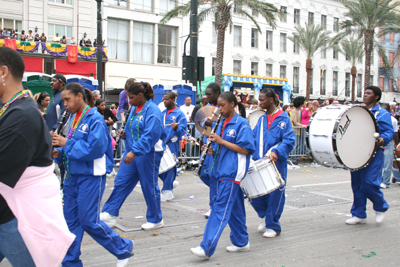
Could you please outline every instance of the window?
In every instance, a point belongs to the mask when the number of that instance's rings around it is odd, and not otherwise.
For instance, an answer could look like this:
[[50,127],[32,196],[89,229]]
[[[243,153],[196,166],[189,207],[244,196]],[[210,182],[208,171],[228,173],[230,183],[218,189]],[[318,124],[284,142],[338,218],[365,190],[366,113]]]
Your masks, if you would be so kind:
[[216,58],[212,58],[212,76],[215,76],[216,70]]
[[133,39],[133,61],[145,62],[152,63],[153,61],[153,25],[149,24],[139,23],[134,22],[133,33],[134,38]]
[[[62,38],[64,36],[66,36],[69,44],[72,34],[72,27],[68,26],[52,24],[48,24],[48,32],[47,39],[50,43],[56,35],[58,33],[60,38]],[[94,41],[93,39],[92,42]]]
[[[22,21],[15,20],[9,19],[4,19],[0,18],[0,28],[9,30],[10,32],[13,28],[14,29],[16,33],[20,33],[22,30]],[[3,23],[5,24],[2,24]]]
[[252,62],[251,65],[251,75],[258,76],[258,63],[256,62]]
[[283,22],[287,22],[287,7],[285,6],[281,6],[280,12],[282,13],[282,18],[280,20]]
[[393,65],[394,53],[395,52],[389,52],[389,60],[391,67]]
[[241,46],[242,34],[242,27],[240,26],[234,26],[234,46]]
[[[161,13],[166,13],[170,11],[174,8],[176,7],[176,0],[160,0],[160,4],[159,8]],[[146,5],[149,2],[153,2],[151,1],[145,1]]]
[[258,30],[256,29],[251,29],[251,47],[256,48],[258,48]]
[[176,65],[176,44],[177,40],[176,33],[176,28],[172,27],[158,25],[158,58],[157,62],[160,63],[164,63],[174,65]]
[[212,41],[213,43],[217,43],[218,33],[217,34],[216,23],[214,22],[212,22]]
[[345,76],[345,97],[351,96],[350,95],[350,75],[351,77],[350,73],[346,73]]
[[266,64],[266,76],[267,78],[272,77],[273,77],[273,67],[272,69],[273,65],[271,64]]
[[310,94],[313,94],[313,69],[311,70],[310,85]]
[[299,67],[293,67],[293,93],[299,93]]
[[280,78],[284,78],[282,79],[286,78],[286,66],[285,65],[281,65],[280,68]]
[[326,93],[326,71],[323,69],[321,69],[320,76],[320,95],[325,95]]
[[379,80],[379,86],[381,90],[384,90],[384,77],[380,77]]
[[233,63],[233,73],[236,74],[241,74],[241,61],[237,60],[234,60]]
[[339,55],[338,50],[334,48],[333,51],[333,59],[338,59]]
[[72,0],[49,0],[49,2],[53,2],[57,3],[64,4],[72,5]]
[[239,4],[234,4],[234,12],[236,13],[240,10],[242,10],[242,6]]
[[393,45],[394,41],[394,32],[391,32],[390,35],[390,43],[392,43]]
[[300,9],[294,9],[294,24],[295,24],[299,25],[300,23]]
[[[153,9],[153,1],[143,0],[134,0],[134,3],[135,9],[140,10],[148,11],[152,11]],[[164,12],[166,11],[162,11],[160,12]]]
[[308,24],[314,24],[314,13],[310,12],[308,12]]
[[127,7],[127,0],[107,0],[107,2],[111,5],[125,7]]
[[327,16],[325,15],[321,15],[321,25],[324,30],[328,29],[327,28]]
[[252,9],[252,16],[254,17],[258,17],[258,13],[256,9]]
[[128,61],[128,54],[129,26],[129,22],[122,20],[113,20],[109,19],[107,25],[107,33],[108,55],[110,59],[115,59]]
[[322,46],[324,47],[321,47],[321,58],[326,58],[326,46]]
[[357,77],[357,97],[361,97],[362,95],[362,74],[358,74]]
[[334,18],[334,22],[333,29],[334,32],[338,32],[339,30],[339,18]]
[[286,35],[285,33],[281,33],[280,36],[280,52],[286,52]]
[[332,90],[332,94],[333,96],[337,96],[338,94],[338,71],[333,71],[333,75]]
[[271,31],[267,31],[266,34],[266,49],[269,50],[273,50],[273,32]]
[[293,52],[297,54],[299,54],[300,50],[298,42],[293,42]]

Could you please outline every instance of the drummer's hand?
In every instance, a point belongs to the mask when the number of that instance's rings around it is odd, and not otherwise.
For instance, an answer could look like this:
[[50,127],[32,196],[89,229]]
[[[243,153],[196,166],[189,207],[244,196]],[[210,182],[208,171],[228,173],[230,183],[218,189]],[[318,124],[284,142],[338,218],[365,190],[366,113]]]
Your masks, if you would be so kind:
[[275,152],[271,152],[269,157],[273,162],[277,162],[278,160],[278,156]]
[[171,122],[171,127],[175,132],[177,129],[179,124],[175,122],[174,122],[172,124]]
[[209,137],[210,141],[214,142],[220,145],[222,145],[222,144],[224,140],[218,135],[214,133],[212,133]]
[[213,122],[211,119],[208,119],[205,123],[205,125],[211,127]]
[[60,154],[60,151],[54,148],[52,152],[52,153],[51,157],[54,158],[58,158]]
[[378,140],[376,140],[378,147],[383,146],[384,146],[384,139],[380,137]]
[[128,165],[130,165],[134,159],[135,158],[135,154],[133,152],[129,152],[125,157],[124,159],[124,163]]

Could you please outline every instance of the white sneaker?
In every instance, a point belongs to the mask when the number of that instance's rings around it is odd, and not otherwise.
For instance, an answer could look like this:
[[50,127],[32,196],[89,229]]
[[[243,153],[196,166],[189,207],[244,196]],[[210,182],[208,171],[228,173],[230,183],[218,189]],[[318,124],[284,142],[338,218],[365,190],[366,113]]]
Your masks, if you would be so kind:
[[376,212],[376,223],[378,223],[378,224],[382,222],[383,222],[383,221],[385,217],[385,216],[384,212]]
[[174,180],[173,184],[173,188],[176,188],[179,184],[180,183],[176,180]]
[[148,222],[142,225],[142,229],[147,230],[151,230],[161,228],[164,226],[164,223],[162,219],[159,223],[152,223]]
[[209,211],[204,214],[205,218],[207,218],[208,219],[211,213],[211,208]]
[[353,217],[351,218],[347,220],[346,219],[346,224],[352,225],[359,224],[364,224],[366,223],[366,219],[355,217]]
[[192,248],[190,249],[192,253],[193,254],[201,258],[205,259],[209,259],[208,255],[207,257],[204,250],[199,246],[195,248]]
[[263,237],[270,238],[276,237],[278,234],[278,233],[271,229],[266,229],[265,233],[264,231]]
[[120,166],[120,162],[117,162],[116,165],[118,168]]
[[174,197],[174,196],[171,190],[164,190],[166,191],[162,191],[160,195],[161,199],[161,202],[164,202],[169,201],[175,198]]
[[226,247],[226,250],[229,252],[238,252],[249,251],[250,249],[250,245],[249,242],[246,246],[242,247],[238,247],[234,245],[233,245]]
[[381,189],[385,189],[389,187],[387,186],[383,183],[381,183],[380,187]]
[[129,258],[121,260],[119,260],[117,262],[117,267],[126,267],[128,264]]
[[265,223],[265,217],[263,217],[261,222],[257,229],[259,233],[260,232],[265,232],[267,229]]
[[100,213],[100,220],[107,224],[110,227],[115,227],[117,220],[117,216],[110,215],[108,212],[104,212]]

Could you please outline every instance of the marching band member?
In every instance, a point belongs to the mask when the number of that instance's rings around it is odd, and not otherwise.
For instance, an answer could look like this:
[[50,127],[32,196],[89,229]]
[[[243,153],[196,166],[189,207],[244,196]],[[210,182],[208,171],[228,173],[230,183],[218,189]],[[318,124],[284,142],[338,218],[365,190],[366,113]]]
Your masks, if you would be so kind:
[[245,176],[249,167],[250,157],[255,149],[251,129],[247,120],[241,117],[235,112],[235,108],[238,104],[237,100],[234,94],[230,92],[223,92],[218,99],[218,104],[221,114],[224,118],[218,126],[216,133],[211,134],[209,138],[213,143],[208,153],[213,155],[210,167],[213,171],[212,174],[217,182],[218,193],[214,202],[211,213],[207,222],[203,237],[203,241],[199,247],[193,248],[190,250],[196,256],[207,259],[214,254],[219,239],[226,224],[229,224],[231,231],[230,237],[233,245],[225,248],[230,252],[246,251],[250,249],[249,241],[246,224],[246,217],[244,203],[244,193],[240,186],[240,182]]
[[[163,97],[163,102],[166,108],[162,113],[163,120],[164,124],[164,130],[166,134],[166,143],[173,154],[178,158],[181,137],[186,133],[187,125],[187,120],[185,115],[182,110],[177,107],[175,103],[176,95],[172,92],[166,92]],[[173,191],[173,183],[176,177],[176,165],[173,168],[164,173],[160,174],[160,177],[163,182],[163,187],[161,191],[161,201],[165,202],[165,201],[174,199]]]
[[[209,155],[206,155],[200,175],[200,178],[210,189],[209,195],[210,199],[209,203],[210,209],[209,211],[205,213],[205,217],[208,218],[211,212],[215,197],[217,193],[217,180],[214,179],[209,168],[211,167],[213,158]],[[218,98],[221,93],[221,89],[219,85],[215,83],[210,83],[206,89],[205,93],[208,102],[208,106],[213,106],[218,108],[217,102]],[[206,126],[212,126],[213,122],[210,120],[206,122]],[[208,138],[204,135],[204,143],[206,143]]]
[[395,133],[391,122],[390,113],[383,108],[380,108],[378,103],[382,93],[379,87],[371,85],[367,87],[366,86],[363,97],[363,101],[366,106],[375,116],[378,126],[380,136],[377,142],[378,144],[378,148],[375,156],[369,164],[365,168],[351,172],[351,182],[354,198],[353,204],[351,211],[353,217],[347,220],[346,223],[352,225],[366,223],[366,210],[367,198],[373,203],[373,208],[376,212],[376,223],[380,223],[384,220],[385,214],[389,207],[388,203],[384,199],[383,193],[380,189],[380,185],[382,181],[382,170],[384,162],[384,155],[382,147],[388,144],[393,138]]
[[71,266],[83,266],[79,257],[81,253],[80,248],[84,232],[86,232],[100,244],[118,258],[117,267],[126,266],[128,262],[128,258],[132,256],[133,242],[129,239],[122,238],[103,222],[99,220],[100,201],[105,189],[106,179],[106,173],[111,173],[114,163],[109,131],[103,118],[95,109],[91,109],[85,102],[86,98],[84,89],[79,83],[71,83],[66,85],[61,94],[65,107],[71,114],[75,114],[71,119],[68,131],[67,138],[53,134],[53,145],[60,147],[53,150],[53,156],[58,163],[63,161],[67,172],[63,191],[64,195],[64,215],[70,230],[76,237],[63,261],[62,265],[66,267]]
[[160,163],[163,153],[163,143],[162,139],[164,139],[162,117],[161,111],[153,102],[154,92],[150,84],[143,82],[133,82],[128,89],[128,95],[130,103],[133,107],[130,113],[125,126],[125,133],[122,137],[126,136],[126,150],[120,164],[119,170],[114,183],[114,188],[109,198],[103,208],[100,218],[110,226],[114,226],[121,207],[124,202],[139,181],[147,206],[147,222],[141,226],[145,230],[150,230],[163,227],[164,223],[162,217],[160,198],[160,190],[158,184],[158,175]]
[[[253,160],[258,160],[264,157],[270,151],[270,159],[275,162],[277,168],[285,182],[287,177],[287,163],[288,157],[294,146],[295,142],[295,136],[290,119],[287,114],[275,106],[276,99],[276,95],[273,89],[269,88],[264,88],[259,95],[259,104],[260,108],[268,111],[258,120],[257,124],[253,131],[255,142],[255,147],[256,151],[253,155]],[[258,228],[258,232],[264,232],[263,237],[274,237],[281,233],[281,226],[279,220],[283,211],[285,200],[285,187],[258,198],[252,199],[251,204],[262,221]]]

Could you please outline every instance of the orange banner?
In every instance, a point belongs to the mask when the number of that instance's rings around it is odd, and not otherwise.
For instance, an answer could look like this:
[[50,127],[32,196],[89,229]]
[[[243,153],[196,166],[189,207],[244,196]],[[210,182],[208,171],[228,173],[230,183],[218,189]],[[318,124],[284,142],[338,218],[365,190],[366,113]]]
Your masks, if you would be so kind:
[[71,63],[77,63],[78,61],[78,46],[76,45],[67,45],[68,53],[68,62]]
[[16,39],[4,39],[5,45],[5,47],[8,47],[14,50],[17,50],[16,41]]

